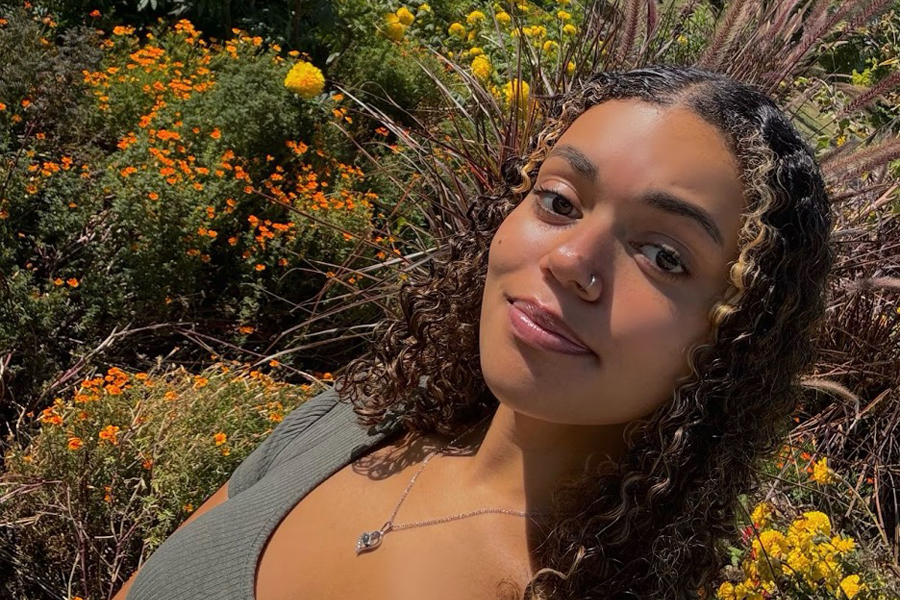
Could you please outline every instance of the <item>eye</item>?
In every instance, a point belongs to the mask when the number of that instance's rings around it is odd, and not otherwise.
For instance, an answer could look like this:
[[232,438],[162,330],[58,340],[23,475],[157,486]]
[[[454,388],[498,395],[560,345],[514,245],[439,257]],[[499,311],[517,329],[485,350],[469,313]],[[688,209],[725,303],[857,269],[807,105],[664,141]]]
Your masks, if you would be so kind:
[[[555,217],[560,216],[570,216],[570,212],[574,207],[574,203],[570,201],[563,195],[555,191],[549,189],[534,187],[533,192],[535,195],[535,206],[537,211],[542,214]],[[551,209],[549,211],[545,206],[544,197],[552,197],[550,204]],[[566,212],[560,213],[556,212],[557,207]]]
[[[640,247],[647,246],[658,249],[653,256],[648,257],[648,261],[655,270],[665,277],[674,280],[689,276],[690,274],[678,251],[667,244],[661,243],[640,243],[634,245]],[[674,269],[680,269],[680,271],[670,270],[668,265],[675,264]]]
[[[651,256],[641,253],[654,270],[662,276],[674,281],[691,275],[678,251],[670,245],[662,243],[637,243],[636,247],[647,246],[658,249]],[[578,214],[573,202],[569,201],[564,195],[550,189],[534,187],[533,191],[535,198],[534,208],[538,213],[555,218],[562,216],[568,218],[573,210]],[[545,198],[550,198],[550,203],[546,202]],[[549,209],[544,206],[549,205]]]

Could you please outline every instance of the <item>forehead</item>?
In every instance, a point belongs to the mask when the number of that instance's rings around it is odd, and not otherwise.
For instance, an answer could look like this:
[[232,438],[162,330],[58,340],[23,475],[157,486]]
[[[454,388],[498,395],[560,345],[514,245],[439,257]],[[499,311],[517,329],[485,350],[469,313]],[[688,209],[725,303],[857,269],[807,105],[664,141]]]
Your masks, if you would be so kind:
[[602,188],[611,193],[620,190],[624,193],[650,188],[678,189],[699,194],[711,202],[742,205],[742,186],[739,166],[720,131],[687,108],[652,104],[636,99],[606,101],[588,109],[574,121],[557,141],[556,146],[570,145],[576,147],[598,167]]

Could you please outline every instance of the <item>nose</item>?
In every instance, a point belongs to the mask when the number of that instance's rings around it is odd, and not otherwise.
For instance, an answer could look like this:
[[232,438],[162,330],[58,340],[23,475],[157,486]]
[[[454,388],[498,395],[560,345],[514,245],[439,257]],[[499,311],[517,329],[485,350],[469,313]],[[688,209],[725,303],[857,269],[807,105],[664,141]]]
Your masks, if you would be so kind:
[[552,277],[587,301],[595,301],[602,292],[606,271],[601,266],[597,257],[612,256],[611,234],[608,230],[602,231],[597,227],[584,226],[580,229],[576,226],[559,235],[550,248],[542,257],[540,263],[541,270]]

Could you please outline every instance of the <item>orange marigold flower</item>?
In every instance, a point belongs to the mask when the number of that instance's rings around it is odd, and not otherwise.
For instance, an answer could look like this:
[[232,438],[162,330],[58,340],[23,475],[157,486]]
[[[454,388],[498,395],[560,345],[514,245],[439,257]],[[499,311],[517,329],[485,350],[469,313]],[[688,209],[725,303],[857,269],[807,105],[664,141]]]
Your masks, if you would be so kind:
[[64,284],[64,281],[60,278],[56,278],[53,283],[57,286],[60,286]]
[[176,392],[172,391],[169,391],[165,393],[164,398],[167,400],[173,400],[177,399],[178,396]]
[[194,388],[201,388],[207,385],[208,383],[208,379],[203,377],[197,376],[195,379]]
[[256,266],[255,264],[255,270],[260,271],[264,270],[266,268],[265,265],[261,264],[257,264]]
[[219,128],[214,128],[210,134],[210,136],[214,139],[220,139],[221,135]]
[[90,12],[89,15],[90,16],[94,18],[99,18],[101,15],[100,11],[96,9]]
[[99,432],[98,436],[100,440],[104,441],[108,441],[114,445],[118,445],[118,440],[117,436],[120,430],[118,426],[111,425],[107,425],[104,429]]
[[214,434],[214,439],[216,447],[217,446],[224,444],[227,440],[227,436],[226,434],[222,432],[217,432],[219,433]]
[[153,192],[149,192],[148,195],[149,198],[154,201],[159,199],[159,195],[157,193]]
[[239,328],[239,332],[243,334],[249,334],[253,332],[254,331],[254,327],[250,326],[242,326],[240,327]]
[[73,451],[77,450],[83,446],[83,442],[80,438],[76,437],[68,438],[67,446],[68,450]]
[[74,278],[70,278],[65,282],[71,287],[75,288],[79,286],[79,282],[78,279]]

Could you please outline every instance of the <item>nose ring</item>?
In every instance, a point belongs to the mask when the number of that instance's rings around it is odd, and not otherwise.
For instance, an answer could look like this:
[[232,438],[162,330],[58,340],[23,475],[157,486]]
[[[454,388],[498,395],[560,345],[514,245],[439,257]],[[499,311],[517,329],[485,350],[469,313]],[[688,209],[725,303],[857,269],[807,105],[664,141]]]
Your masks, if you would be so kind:
[[583,291],[587,291],[588,289],[592,287],[596,279],[596,276],[592,274],[590,283],[585,287],[578,283],[577,284]]

